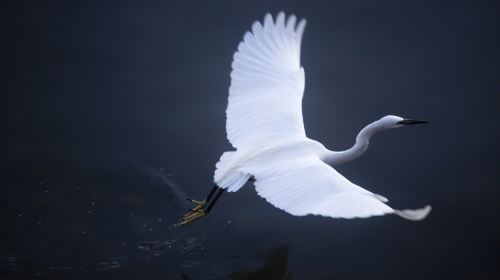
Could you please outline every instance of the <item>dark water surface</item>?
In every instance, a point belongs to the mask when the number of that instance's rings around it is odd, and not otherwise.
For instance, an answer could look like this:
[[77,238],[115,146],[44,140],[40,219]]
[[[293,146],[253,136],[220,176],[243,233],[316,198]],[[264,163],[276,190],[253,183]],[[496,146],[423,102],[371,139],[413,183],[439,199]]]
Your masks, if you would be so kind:
[[[85,1],[80,3],[63,1],[17,1],[2,8],[2,81],[0,85],[1,144],[0,279],[409,279],[500,279],[499,253],[500,219],[498,167],[500,132],[498,112],[500,87],[499,6],[496,1],[171,1]],[[432,125],[400,129],[375,136],[365,156],[338,169],[351,181],[387,197],[394,208],[412,208],[431,204],[434,210],[426,220],[416,223],[393,217],[347,220],[290,216],[259,199],[250,183],[236,194],[225,194],[209,216],[184,228],[172,226],[189,206],[183,197],[201,198],[211,189],[214,164],[222,152],[231,148],[225,137],[225,111],[231,59],[236,46],[251,23],[269,11],[275,14],[281,9],[309,19],[301,52],[307,80],[303,108],[307,135],[338,151],[349,147],[361,127],[387,114],[431,120]]]

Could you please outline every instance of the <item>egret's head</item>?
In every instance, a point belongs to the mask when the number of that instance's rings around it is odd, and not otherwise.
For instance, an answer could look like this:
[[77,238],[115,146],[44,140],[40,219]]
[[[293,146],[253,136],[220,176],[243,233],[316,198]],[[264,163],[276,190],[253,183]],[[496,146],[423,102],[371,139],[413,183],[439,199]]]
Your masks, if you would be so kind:
[[430,123],[430,122],[422,120],[410,119],[404,119],[404,118],[392,115],[389,115],[384,117],[379,120],[381,126],[385,128],[396,128],[409,125],[421,124],[425,124]]

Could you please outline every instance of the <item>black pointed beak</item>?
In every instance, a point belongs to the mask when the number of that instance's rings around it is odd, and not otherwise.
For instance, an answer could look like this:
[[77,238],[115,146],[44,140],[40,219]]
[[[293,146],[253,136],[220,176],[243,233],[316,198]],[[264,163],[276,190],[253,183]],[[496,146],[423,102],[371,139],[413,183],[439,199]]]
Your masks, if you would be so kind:
[[431,122],[423,120],[407,119],[405,119],[398,122],[396,123],[399,125],[408,125],[423,124],[427,124]]

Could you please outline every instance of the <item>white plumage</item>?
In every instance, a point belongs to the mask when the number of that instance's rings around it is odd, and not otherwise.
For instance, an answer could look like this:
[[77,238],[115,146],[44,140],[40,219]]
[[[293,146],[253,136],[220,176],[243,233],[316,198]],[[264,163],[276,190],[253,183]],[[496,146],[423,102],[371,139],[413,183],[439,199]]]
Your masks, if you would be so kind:
[[305,20],[301,21],[296,29],[295,25],[296,21],[295,16],[290,16],[285,24],[285,14],[280,13],[275,24],[269,14],[265,18],[263,27],[259,22],[255,22],[252,27],[252,33],[248,32],[244,35],[244,39],[239,45],[233,59],[227,111],[227,123],[226,127],[228,138],[235,148],[246,148],[271,140],[287,139],[291,137],[305,137],[301,106],[305,80],[303,69],[300,65],[300,47],[301,39],[305,26]]
[[388,200],[352,183],[332,167],[359,157],[366,149],[370,138],[376,132],[413,123],[423,123],[423,121],[409,120],[394,116],[387,116],[365,127],[359,134],[353,147],[347,151],[339,152],[330,151],[320,143],[306,137],[302,116],[302,100],[305,83],[304,69],[300,66],[300,46],[306,22],[303,18],[297,23],[296,17],[292,15],[286,19],[284,13],[280,11],[275,20],[268,13],[264,19],[264,23],[254,22],[251,32],[246,32],[233,58],[226,122],[227,137],[236,151],[225,152],[216,166],[214,181],[220,187],[232,192],[237,191],[253,176],[258,194],[275,206],[293,215],[300,216],[311,214],[337,218],[360,218],[393,213],[410,220],[420,220],[430,212],[430,206],[415,210],[395,210],[384,203]]

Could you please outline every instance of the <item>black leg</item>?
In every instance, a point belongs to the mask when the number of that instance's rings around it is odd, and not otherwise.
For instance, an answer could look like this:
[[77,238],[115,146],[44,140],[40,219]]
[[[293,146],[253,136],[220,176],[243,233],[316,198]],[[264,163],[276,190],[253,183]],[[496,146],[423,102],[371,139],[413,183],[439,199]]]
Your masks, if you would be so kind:
[[[220,188],[218,192],[212,201],[210,202],[205,211],[206,214],[208,214],[217,201],[225,190],[225,189]],[[216,187],[218,188],[217,185]]]
[[218,188],[217,184],[216,186],[215,184],[214,186],[211,190],[207,196],[205,200],[207,202],[209,202],[215,192]]

